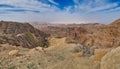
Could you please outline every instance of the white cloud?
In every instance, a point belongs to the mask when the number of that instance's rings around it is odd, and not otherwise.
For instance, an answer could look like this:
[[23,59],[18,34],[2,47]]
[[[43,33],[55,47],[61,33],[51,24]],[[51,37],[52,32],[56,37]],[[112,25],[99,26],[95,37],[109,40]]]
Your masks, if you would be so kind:
[[116,8],[111,9],[107,12],[114,12],[117,11],[115,12],[120,11],[120,7],[118,7]]
[[53,0],[47,0],[50,2],[56,5],[60,5],[58,3]]
[[[0,3],[1,4],[6,4],[18,7],[18,9],[32,10],[37,10],[43,12],[48,11],[52,11],[57,9],[57,7],[52,7],[48,4],[46,4],[39,2],[35,0],[1,0]],[[12,9],[12,8],[11,7],[11,9]],[[17,8],[16,7],[16,9],[17,9]]]
[[112,8],[118,6],[118,4],[114,3],[113,4],[109,4],[102,6],[91,9],[89,12],[94,12],[103,10]]
[[[10,20],[15,21],[13,20],[20,21],[42,21],[58,23],[76,23],[93,22],[107,22],[106,18],[110,19],[108,20],[110,21],[116,18],[119,18],[118,14],[120,14],[120,12],[108,13],[107,14],[103,12],[104,13],[98,13],[100,12],[94,13],[85,13],[88,12],[93,12],[102,10],[111,8],[117,6],[117,3],[115,3],[111,4],[106,2],[106,0],[102,1],[103,0],[94,0],[96,1],[90,0],[83,0],[85,1],[80,4],[79,1],[81,0],[75,0],[73,1],[77,4],[74,6],[76,11],[73,13],[70,12],[71,8],[73,10],[72,8],[73,6],[66,7],[65,10],[60,10],[58,7],[54,6],[55,5],[56,5],[60,5],[52,0],[50,0],[48,1],[52,3],[55,4],[52,7],[51,5],[39,2],[36,0],[0,0],[0,4],[6,4],[16,6],[16,8],[0,8],[0,12],[8,12],[4,10],[10,9],[14,10],[16,9],[20,9],[31,10],[40,11],[40,13],[28,12],[30,11],[26,12],[10,12],[7,14],[0,14],[0,19],[5,20]],[[117,8],[109,10],[110,11],[119,10],[120,8],[120,7]],[[113,18],[112,16],[113,14]]]
[[106,9],[110,9],[114,7],[118,6],[118,3],[110,3],[106,1],[108,0],[102,0],[104,1],[100,0],[82,0],[84,1],[79,3],[80,0],[75,0],[73,1],[77,4],[75,6],[77,10],[78,8],[79,12],[81,10],[85,12],[93,12],[100,11]]

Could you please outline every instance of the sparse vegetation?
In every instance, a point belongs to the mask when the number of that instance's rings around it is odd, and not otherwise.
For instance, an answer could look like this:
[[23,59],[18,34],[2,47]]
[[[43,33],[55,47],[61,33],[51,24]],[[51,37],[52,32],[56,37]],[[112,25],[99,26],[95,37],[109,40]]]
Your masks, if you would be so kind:
[[[118,28],[110,25],[105,25],[102,27],[101,26],[97,25],[91,24],[87,26],[87,24],[81,26],[85,27],[84,28],[76,26],[72,27],[72,24],[70,28],[65,26],[65,28],[60,28],[63,30],[57,31],[57,27],[53,29],[56,31],[51,33],[48,29],[49,32],[45,33],[41,32],[38,30],[37,30],[30,25],[28,24],[17,24],[6,22],[9,24],[4,24],[4,26],[2,28],[3,23],[0,24],[1,27],[0,32],[2,32],[0,36],[0,69],[100,69],[101,65],[100,63],[106,61],[108,61],[105,63],[109,65],[108,66],[113,66],[108,63],[113,59],[109,60],[110,56],[111,58],[111,53],[113,54],[112,57],[112,58],[116,58],[116,55],[115,57],[113,56],[116,52],[118,58],[119,56],[119,48],[118,51],[115,49],[115,51],[114,53],[112,52],[106,56],[107,55],[105,54],[110,52],[108,51],[110,50],[106,51],[109,47],[111,49],[115,48],[117,47],[116,46],[120,45],[119,37],[120,35],[119,34],[120,32]],[[117,65],[118,69],[120,68],[118,64],[120,62],[118,61],[116,65]],[[50,32],[50,38],[49,40],[47,34],[49,34]],[[13,43],[12,46],[9,42]],[[15,46],[18,44],[20,46]],[[66,33],[61,33],[61,32],[65,32]],[[104,56],[105,56],[107,57],[105,59]],[[60,32],[58,33],[56,34],[56,32]],[[50,47],[48,47],[49,45],[50,43]],[[120,59],[116,59],[116,61],[118,60]],[[99,26],[99,28],[95,28],[98,27]],[[57,35],[58,34],[58,36],[54,36]],[[105,51],[103,50],[104,48],[105,50]],[[115,61],[112,62],[115,63]],[[11,40],[12,37],[12,42]]]
[[10,37],[3,35],[1,36],[0,37],[1,44],[2,42],[5,43],[9,43],[9,40],[12,40]]
[[46,48],[49,46],[49,43],[47,39],[42,39],[41,43],[42,41],[41,47]]
[[27,65],[27,68],[30,69],[37,69],[35,65],[36,64],[31,63]]
[[59,60],[64,60],[66,58],[64,56],[66,55],[60,54],[55,54],[54,56]]
[[70,44],[74,43],[74,44],[78,43],[76,41],[70,38],[66,38],[66,43]]
[[40,45],[39,39],[37,39],[37,37],[33,34],[29,32],[25,33],[25,34],[29,41],[32,41],[30,42],[34,44],[31,45],[37,46],[36,47]]
[[17,67],[15,66],[11,66],[11,67],[6,68],[8,69],[17,69]]
[[[31,48],[40,46],[43,47],[48,47],[48,42],[45,38],[41,38],[41,39],[38,37],[37,37],[33,34],[29,32],[27,32],[22,35],[17,37],[18,41],[23,43],[23,46],[27,47],[26,46],[30,47]],[[28,46],[28,45],[29,45],[30,46]]]
[[64,37],[59,36],[56,36],[54,37],[59,39]]

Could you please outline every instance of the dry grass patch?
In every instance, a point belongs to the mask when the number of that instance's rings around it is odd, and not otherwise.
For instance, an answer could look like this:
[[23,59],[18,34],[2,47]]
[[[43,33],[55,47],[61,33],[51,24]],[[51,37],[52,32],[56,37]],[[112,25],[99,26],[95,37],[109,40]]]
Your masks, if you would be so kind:
[[49,41],[50,45],[52,46],[56,46],[65,45],[66,43],[65,42],[66,38],[51,38]]
[[94,61],[101,61],[101,58],[108,53],[111,49],[95,49],[94,52]]
[[83,52],[81,52],[73,54],[72,58],[73,57],[74,58],[78,58],[83,57],[84,53],[83,55]]

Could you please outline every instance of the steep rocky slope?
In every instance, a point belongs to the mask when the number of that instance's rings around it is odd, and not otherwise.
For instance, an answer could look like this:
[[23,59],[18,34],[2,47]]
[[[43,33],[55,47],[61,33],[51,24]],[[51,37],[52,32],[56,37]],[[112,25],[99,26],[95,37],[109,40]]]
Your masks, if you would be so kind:
[[13,45],[22,46],[28,48],[32,48],[37,46],[41,46],[47,44],[47,40],[45,39],[50,35],[43,33],[45,32],[40,31],[36,29],[31,25],[28,23],[24,23],[10,22],[1,21],[0,24],[0,43],[9,43]]

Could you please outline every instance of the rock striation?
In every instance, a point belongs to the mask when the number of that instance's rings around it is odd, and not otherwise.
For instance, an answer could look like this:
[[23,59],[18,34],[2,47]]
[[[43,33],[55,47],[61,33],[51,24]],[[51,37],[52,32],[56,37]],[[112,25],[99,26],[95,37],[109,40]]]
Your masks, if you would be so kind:
[[25,23],[11,22],[1,21],[0,24],[0,43],[8,43],[14,45],[21,46],[27,48],[32,48],[38,46],[44,46],[48,44],[47,39],[46,38],[50,35],[43,33],[45,32],[39,31],[39,30],[35,28],[31,25],[29,23]]
[[115,47],[120,45],[120,19],[119,19],[115,21],[110,24],[106,25],[101,24],[97,23],[93,24],[72,24],[56,26],[49,25],[51,26],[44,27],[41,29],[41,28],[39,29],[43,31],[50,34],[51,36],[56,37],[67,37],[76,41],[76,42],[88,47],[101,48],[108,48]]

